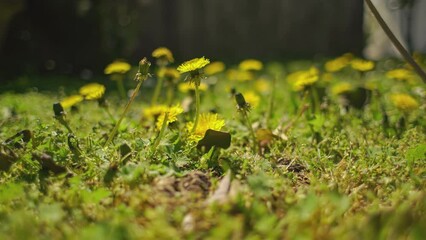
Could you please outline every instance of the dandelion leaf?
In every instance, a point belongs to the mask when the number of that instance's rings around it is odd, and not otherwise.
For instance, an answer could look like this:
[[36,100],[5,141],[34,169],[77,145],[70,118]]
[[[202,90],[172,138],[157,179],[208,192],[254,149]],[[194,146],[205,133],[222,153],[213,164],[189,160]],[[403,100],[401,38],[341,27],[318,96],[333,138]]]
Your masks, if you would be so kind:
[[42,170],[45,170],[53,172],[55,174],[61,174],[66,172],[66,168],[57,164],[53,159],[53,157],[48,154],[44,153],[40,154],[33,153],[33,159],[37,160],[40,164],[42,168]]
[[31,140],[32,136],[32,132],[30,130],[26,129],[21,131],[20,131],[13,136],[9,138],[5,141],[5,144],[12,146],[16,148],[23,148],[22,142],[23,143],[27,143]]
[[231,136],[230,134],[225,132],[217,131],[210,129],[208,129],[205,134],[203,139],[200,140],[197,145],[197,148],[202,149],[200,148],[205,147],[206,151],[208,151],[214,146],[221,148],[226,149],[230,146],[231,140]]
[[0,145],[0,171],[8,171],[13,163],[18,159],[18,157],[9,147],[2,145]]

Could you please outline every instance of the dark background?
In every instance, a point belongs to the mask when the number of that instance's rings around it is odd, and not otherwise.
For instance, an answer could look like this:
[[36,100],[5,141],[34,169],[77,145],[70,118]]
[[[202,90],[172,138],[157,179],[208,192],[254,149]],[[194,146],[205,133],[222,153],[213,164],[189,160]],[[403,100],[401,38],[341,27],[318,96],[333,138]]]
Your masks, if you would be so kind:
[[196,57],[205,56],[213,60],[218,59],[231,63],[247,58],[258,58],[264,60],[284,60],[292,58],[305,58],[335,56],[347,52],[360,53],[364,44],[363,27],[363,1],[355,0],[122,0],[0,0],[0,66],[1,81],[23,74],[71,74],[80,75],[85,72],[95,75],[103,74],[104,66],[116,58],[123,58],[135,64],[142,56],[150,56],[152,50],[160,46],[166,46],[172,50],[178,63]]

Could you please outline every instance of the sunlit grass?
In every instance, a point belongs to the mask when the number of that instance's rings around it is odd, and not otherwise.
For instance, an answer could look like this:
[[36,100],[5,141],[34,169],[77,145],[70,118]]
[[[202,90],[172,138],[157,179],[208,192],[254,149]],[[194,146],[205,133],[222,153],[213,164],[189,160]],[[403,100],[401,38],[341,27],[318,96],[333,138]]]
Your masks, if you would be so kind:
[[[423,238],[426,234],[425,203],[426,151],[425,86],[409,69],[397,61],[365,62],[348,54],[329,61],[318,62],[263,63],[252,58],[234,66],[217,62],[214,70],[205,65],[206,74],[197,68],[198,99],[194,87],[178,88],[187,76],[175,74],[167,76],[162,69],[165,84],[158,87],[154,103],[152,97],[158,76],[156,67],[149,72],[154,73],[132,93],[134,101],[125,112],[126,99],[121,99],[115,87],[106,82],[98,81],[106,90],[96,84],[94,95],[78,92],[84,84],[39,91],[33,89],[23,93],[0,93],[0,239],[59,238],[84,239],[197,239],[201,238],[222,239],[293,239],[297,238],[340,239]],[[65,101],[70,96],[83,96],[79,101],[67,101],[64,118],[72,133],[53,115],[52,104]],[[401,67],[410,77],[408,82],[388,73]],[[139,82],[125,82],[135,71],[127,69],[121,77],[126,86],[136,86]],[[231,146],[223,150],[221,142],[231,135]],[[30,139],[25,138],[22,129],[31,131]],[[244,103],[235,101],[235,97],[246,96]],[[194,122],[196,113],[200,113],[198,128]],[[218,131],[211,135],[205,134],[208,129]]]

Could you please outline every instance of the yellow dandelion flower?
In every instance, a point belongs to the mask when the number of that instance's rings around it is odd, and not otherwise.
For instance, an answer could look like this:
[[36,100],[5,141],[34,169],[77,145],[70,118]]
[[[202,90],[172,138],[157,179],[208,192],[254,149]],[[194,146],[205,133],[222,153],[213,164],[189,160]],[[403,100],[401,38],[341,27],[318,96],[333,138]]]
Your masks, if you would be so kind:
[[360,59],[353,59],[350,63],[352,68],[355,70],[362,72],[370,71],[371,70],[375,67],[375,63],[373,61]]
[[261,78],[255,81],[257,82],[254,83],[254,87],[256,90],[257,91],[264,94],[270,92],[271,89],[271,85],[269,81],[268,80],[264,78]]
[[101,84],[97,83],[90,83],[83,86],[79,89],[79,94],[83,96],[86,100],[93,100],[100,99],[103,95],[105,92],[105,86]]
[[80,95],[73,95],[68,97],[67,97],[60,102],[61,106],[64,108],[69,108],[84,100],[84,98]]
[[419,103],[412,97],[410,95],[404,94],[392,94],[391,97],[392,103],[400,110],[404,112],[409,112],[414,110],[418,108],[419,107]]
[[353,85],[347,82],[342,82],[335,84],[331,89],[331,93],[334,95],[338,95],[352,91],[354,87]]
[[[178,90],[183,93],[186,93],[192,90],[193,91],[195,91],[195,84],[192,82],[185,82],[178,85]],[[201,91],[206,91],[208,89],[208,85],[206,83],[202,82],[201,82],[198,88]]]
[[217,114],[207,113],[202,113],[200,116],[198,124],[196,129],[193,132],[192,130],[194,123],[190,122],[186,124],[186,129],[188,130],[189,134],[189,140],[193,142],[197,142],[203,138],[207,130],[210,129],[218,131],[225,125],[225,121],[218,116]]
[[171,80],[175,80],[179,78],[180,76],[180,74],[176,69],[172,68],[160,68],[160,70],[158,72],[158,77],[163,78],[169,79]]
[[142,114],[146,119],[150,119],[150,120],[158,118],[161,114],[165,112],[168,108],[166,105],[156,105],[143,109],[143,113]]
[[288,80],[292,85],[293,90],[298,91],[304,90],[307,87],[312,85],[319,80],[319,72],[317,68],[313,67],[312,66],[309,70],[296,72],[298,73],[289,77]]
[[200,58],[195,58],[191,60],[185,62],[180,65],[177,69],[180,73],[184,73],[199,70],[201,69],[210,63],[210,60],[205,58],[206,57],[202,57]]
[[299,78],[307,72],[305,70],[301,70],[299,71],[298,71],[291,73],[288,75],[287,75],[286,79],[288,83],[293,84],[298,81]]
[[254,59],[247,59],[243,61],[239,64],[239,69],[245,71],[258,71],[262,70],[263,66],[263,63],[261,61]]
[[159,47],[152,52],[152,55],[154,58],[161,59],[159,58],[167,60],[169,62],[174,62],[174,59],[172,53],[168,48],[164,47]]
[[215,74],[223,72],[225,69],[225,64],[223,62],[219,61],[216,61],[211,63],[205,67],[204,71],[206,75],[215,75]]
[[180,105],[176,105],[171,107],[166,108],[164,112],[159,115],[156,122],[156,126],[157,130],[161,129],[162,126],[164,122],[164,120],[166,113],[168,113],[167,122],[167,124],[177,121],[177,116],[183,112],[184,110]]
[[131,67],[131,65],[124,61],[120,60],[117,60],[112,63],[111,63],[104,69],[104,73],[108,75],[111,74],[120,73],[118,74],[123,74],[129,71]]
[[410,70],[403,68],[399,68],[397,69],[391,70],[386,73],[386,75],[388,78],[405,81],[409,81],[410,82],[415,80],[416,79],[416,75]]
[[317,75],[318,76],[319,75],[319,71],[318,68],[314,67],[311,67],[307,72],[312,75]]
[[252,80],[253,79],[254,79],[253,73],[246,71],[232,69],[228,71],[227,72],[227,76],[230,80],[235,81],[243,82]]
[[261,100],[261,98],[253,91],[248,91],[243,93],[244,99],[245,99],[248,104],[249,102],[250,107],[255,108],[258,106]]
[[294,91],[301,91],[305,89],[305,88],[314,84],[318,80],[318,76],[316,75],[306,75],[306,77],[301,78],[296,82],[294,83],[293,88]]
[[345,58],[349,61],[353,59],[354,57],[355,56],[351,53],[346,53],[344,54],[340,57]]
[[325,67],[326,71],[329,72],[337,72],[341,70],[347,66],[350,62],[353,57],[352,54],[344,54],[344,55],[334,59],[326,62]]

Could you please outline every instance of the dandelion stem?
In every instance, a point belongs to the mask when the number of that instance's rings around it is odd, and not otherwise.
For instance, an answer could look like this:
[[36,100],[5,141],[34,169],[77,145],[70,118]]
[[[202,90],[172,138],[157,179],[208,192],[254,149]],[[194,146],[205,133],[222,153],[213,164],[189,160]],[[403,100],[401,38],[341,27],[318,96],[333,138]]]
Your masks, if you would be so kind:
[[214,107],[215,108],[217,109],[218,107],[216,99],[215,88],[216,84],[215,86],[214,84],[210,86],[210,89],[209,94],[210,92],[210,97],[212,104]]
[[275,76],[272,81],[272,88],[269,99],[269,103],[267,112],[266,117],[266,126],[269,127],[270,123],[270,119],[272,118],[274,107],[275,92],[275,88],[277,76]]
[[320,109],[320,101],[317,89],[316,90],[315,86],[311,86],[309,90],[310,90],[312,103],[313,106],[312,111],[313,114],[318,113]]
[[121,116],[120,117],[111,133],[109,134],[107,142],[106,141],[105,146],[107,146],[110,144],[114,137],[122,121],[129,110],[130,108],[130,106],[134,100],[143,82],[144,81],[139,81],[138,84],[133,92],[131,97],[128,102]]
[[412,66],[415,71],[422,79],[426,84],[426,74],[424,70],[419,66],[400,42],[393,33],[380,14],[374,5],[371,1],[372,0],[365,0],[366,3],[369,8],[381,27],[384,31],[393,44],[408,63]]
[[167,123],[169,113],[167,112],[166,111],[164,118],[159,134],[156,139],[153,145],[152,146],[151,153],[154,154],[164,134],[168,124]]
[[157,80],[157,82],[154,92],[151,102],[152,107],[153,106],[157,104],[158,99],[160,95],[163,84],[164,78],[160,77]]
[[121,98],[124,99],[126,98],[125,88],[124,87],[123,81],[124,80],[120,79],[116,81],[117,83],[117,87]]
[[199,85],[199,84],[196,83],[198,82],[195,82],[195,93],[196,107],[196,111],[195,116],[194,125],[192,129],[192,132],[195,132],[196,129],[198,124],[199,119],[200,103]]
[[104,107],[105,110],[107,114],[113,123],[116,123],[116,121],[109,108],[110,107]]
[[282,128],[282,132],[285,133],[296,123],[309,107],[309,105],[303,103],[300,107],[298,114],[284,127]]
[[65,117],[60,116],[62,117],[57,117],[58,120],[61,124],[62,125],[67,129],[70,134],[74,134],[68,123],[64,118]]
[[247,124],[248,129],[249,128],[252,139],[253,145],[253,149],[252,149],[255,154],[257,150],[257,142],[253,127],[252,128],[252,124],[249,118],[246,110],[241,110],[242,114]]
[[167,105],[170,106],[172,105],[174,97],[174,85],[171,83],[170,83],[167,90]]

